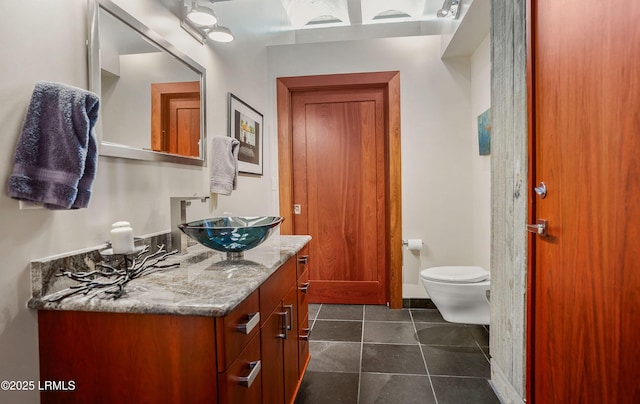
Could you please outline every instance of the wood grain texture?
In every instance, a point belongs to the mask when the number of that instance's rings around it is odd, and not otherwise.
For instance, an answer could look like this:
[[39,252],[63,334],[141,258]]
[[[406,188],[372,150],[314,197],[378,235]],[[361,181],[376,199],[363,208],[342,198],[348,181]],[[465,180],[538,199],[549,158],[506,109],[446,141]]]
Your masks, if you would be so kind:
[[298,367],[298,377],[302,378],[307,363],[309,359],[309,342],[308,337],[310,333],[309,331],[308,288],[304,292],[303,285],[309,281],[308,275],[309,273],[305,265],[305,270],[298,276],[298,291],[297,295],[298,303],[298,358],[299,362]]
[[263,369],[249,387],[238,384],[238,377],[247,377],[251,371],[251,363],[261,359],[261,352],[260,345],[261,341],[259,332],[252,334],[252,338],[245,348],[239,355],[237,359],[231,364],[226,372],[218,374],[219,398],[219,402],[233,404],[233,403],[254,404],[262,403],[262,385]]
[[284,385],[285,403],[293,401],[298,387],[299,375],[299,348],[298,344],[299,340],[298,335],[299,328],[298,317],[298,308],[297,299],[298,291],[297,286],[293,285],[283,300],[284,310],[289,313],[287,322],[289,329],[287,332],[287,338],[283,340],[284,348],[283,354],[284,376]]
[[73,392],[57,391],[42,391],[41,398],[42,403],[149,402],[217,402],[216,378],[215,329],[213,318],[205,317],[112,313],[50,311],[38,311],[40,362],[40,380],[75,381],[77,387]]
[[388,148],[388,160],[387,165],[389,211],[387,215],[388,225],[387,223],[388,233],[387,238],[389,266],[391,270],[388,273],[389,295],[389,305],[391,309],[402,309],[402,267],[403,263],[402,250],[402,216],[401,183],[402,179],[401,162],[401,126],[400,103],[400,75],[398,71],[389,78],[387,86],[388,132],[386,143]]
[[266,316],[270,314],[276,307],[280,305],[282,299],[289,290],[296,282],[296,262],[295,258],[290,258],[273,274],[260,286],[259,292],[259,296],[261,316],[261,324],[266,320]]
[[294,225],[296,233],[307,233],[314,237],[309,249],[314,262],[310,265],[310,282],[323,281],[337,281],[332,289],[311,287],[310,300],[314,302],[334,303],[343,295],[351,292],[342,288],[351,284],[340,281],[364,282],[372,287],[365,303],[381,304],[387,302],[386,291],[387,266],[386,251],[386,203],[384,89],[335,89],[296,94],[292,98],[294,149],[297,153],[294,162],[294,201],[302,205],[302,215],[296,215]]
[[231,312],[227,316],[215,318],[216,328],[216,335],[218,372],[225,372],[238,355],[245,347],[250,340],[259,332],[259,324],[248,334],[241,333],[238,329],[239,324],[246,324],[249,320],[249,315],[259,313],[260,309],[259,304],[259,292],[256,290]]
[[[535,402],[624,403],[640,403],[640,387],[637,364],[640,359],[640,345],[637,341],[638,321],[640,317],[640,229],[640,166],[637,155],[640,145],[640,32],[640,3],[617,1],[609,2],[569,0],[560,5],[552,1],[538,1],[532,4],[534,123],[536,165],[534,182],[545,181],[550,189],[547,198],[535,202],[535,215],[549,221],[549,237],[535,240],[534,362],[532,398]],[[556,14],[567,7],[575,11],[562,17]]]
[[293,235],[293,160],[294,153],[292,149],[292,137],[290,109],[291,101],[291,92],[282,79],[276,79],[277,102],[278,140],[278,171],[279,205],[280,215],[285,219],[280,226],[280,232],[284,235]]
[[[151,86],[151,149],[157,151],[169,152],[170,143],[169,134],[171,123],[171,117],[174,117],[174,129],[177,130],[175,118],[175,108],[170,108],[170,103],[172,99],[185,100],[194,100],[197,104],[198,123],[197,126],[197,140],[200,141],[200,84],[197,80],[193,82],[159,83],[153,83]],[[177,152],[177,145],[175,137],[177,131],[174,131],[173,147],[172,152]],[[191,137],[195,137],[195,134],[190,134],[188,143],[191,142]],[[201,149],[198,148],[198,156]]]
[[283,312],[282,304],[278,304],[272,313],[264,313],[265,318],[261,325],[261,352],[263,364],[262,371],[262,394],[264,403],[284,403],[284,364],[283,360],[284,350],[283,340],[278,335],[283,333],[284,318],[278,314]]
[[168,148],[164,151],[185,156],[200,157],[200,100],[191,98],[170,98],[168,108],[168,114],[169,118],[168,127]]
[[[293,158],[300,153],[293,150],[292,137],[291,95],[300,92],[339,88],[352,88],[375,87],[384,89],[387,106],[385,110],[385,128],[386,134],[385,153],[387,153],[387,160],[385,164],[388,202],[386,216],[388,231],[385,247],[388,251],[386,260],[388,289],[385,293],[392,308],[402,307],[402,286],[401,203],[400,142],[400,113],[399,72],[384,72],[277,78],[278,113],[279,170],[281,215],[292,218],[293,194]],[[283,231],[294,231],[288,224]]]

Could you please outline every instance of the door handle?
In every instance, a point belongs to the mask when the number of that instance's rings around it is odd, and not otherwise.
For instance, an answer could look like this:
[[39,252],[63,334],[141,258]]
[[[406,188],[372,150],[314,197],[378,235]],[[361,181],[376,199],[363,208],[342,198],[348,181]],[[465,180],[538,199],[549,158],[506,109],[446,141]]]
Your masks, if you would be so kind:
[[277,338],[286,339],[287,339],[288,335],[288,314],[285,310],[285,312],[278,312],[277,315],[283,318],[283,333],[280,333],[276,335]]
[[547,188],[545,183],[544,182],[540,182],[538,186],[534,188],[535,193],[542,199],[544,199],[546,197],[547,193]]
[[309,281],[304,283],[300,284],[299,290],[303,293],[307,293],[310,285]]
[[288,312],[288,320],[286,323],[286,329],[288,330],[292,330],[293,316],[293,305],[284,305],[285,310]]
[[548,235],[547,228],[547,220],[542,219],[538,219],[536,224],[527,224],[526,227],[527,231],[530,232],[534,233],[541,236],[541,237],[545,237]]

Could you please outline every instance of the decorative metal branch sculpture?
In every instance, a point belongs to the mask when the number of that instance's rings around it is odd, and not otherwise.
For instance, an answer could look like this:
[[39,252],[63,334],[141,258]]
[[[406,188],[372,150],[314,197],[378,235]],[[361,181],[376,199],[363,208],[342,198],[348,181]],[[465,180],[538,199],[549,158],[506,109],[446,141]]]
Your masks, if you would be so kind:
[[119,269],[107,264],[101,263],[96,263],[96,270],[85,272],[72,272],[66,271],[56,274],[57,277],[64,276],[81,283],[45,298],[49,302],[58,302],[65,298],[79,294],[87,295],[91,293],[95,296],[102,294],[106,297],[117,299],[123,296],[125,286],[132,280],[156,270],[177,267],[181,263],[163,264],[159,264],[170,256],[176,254],[177,250],[167,252],[164,245],[160,245],[155,253],[147,255],[143,258],[142,256],[149,251],[149,247],[145,246],[134,259],[130,260],[125,256],[125,264],[123,269]]

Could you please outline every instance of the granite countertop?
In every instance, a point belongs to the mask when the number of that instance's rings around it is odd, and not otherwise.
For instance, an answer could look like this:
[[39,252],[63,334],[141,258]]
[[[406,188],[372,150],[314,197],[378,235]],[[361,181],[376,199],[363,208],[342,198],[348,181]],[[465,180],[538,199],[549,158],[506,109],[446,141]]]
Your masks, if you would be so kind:
[[[135,313],[152,313],[219,317],[226,315],[254,291],[287,260],[301,250],[310,240],[311,236],[280,236],[274,235],[262,245],[246,252],[242,260],[226,260],[225,255],[198,244],[189,247],[186,253],[169,256],[162,264],[181,263],[178,267],[159,270],[144,275],[129,282],[122,297],[116,299],[93,293],[86,295],[80,294],[68,297],[58,302],[48,301],[57,294],[62,293],[77,282],[66,277],[54,276],[61,271],[71,270],[67,266],[78,266],[77,261],[84,262],[86,267],[71,271],[88,271],[93,263],[91,256],[87,251],[75,255],[38,260],[31,263],[32,283],[32,297],[27,304],[29,308],[41,310],[56,310]],[[71,258],[75,258],[75,265],[68,264]]]

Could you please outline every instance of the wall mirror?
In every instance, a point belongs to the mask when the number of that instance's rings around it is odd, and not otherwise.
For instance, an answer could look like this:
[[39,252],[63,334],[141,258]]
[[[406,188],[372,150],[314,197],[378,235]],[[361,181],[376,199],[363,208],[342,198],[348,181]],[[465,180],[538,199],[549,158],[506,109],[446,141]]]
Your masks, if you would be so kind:
[[89,12],[89,89],[100,95],[101,101],[100,117],[96,128],[99,141],[99,154],[104,155],[142,160],[161,161],[197,165],[206,165],[205,152],[205,98],[205,69],[196,62],[109,0],[93,0]]

